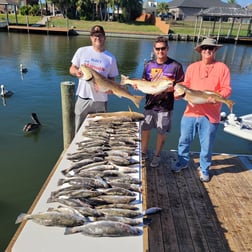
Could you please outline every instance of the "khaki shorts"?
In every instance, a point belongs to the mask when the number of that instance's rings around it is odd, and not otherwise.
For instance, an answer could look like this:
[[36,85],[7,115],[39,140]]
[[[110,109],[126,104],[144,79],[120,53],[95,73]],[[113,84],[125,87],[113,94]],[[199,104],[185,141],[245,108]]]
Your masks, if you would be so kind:
[[90,99],[85,99],[78,97],[75,106],[75,134],[81,126],[88,114],[104,112],[108,111],[107,110],[107,102],[102,102],[94,101]]
[[172,111],[161,111],[149,110],[145,110],[144,113],[145,117],[143,122],[142,125],[142,130],[150,130],[154,128],[156,128],[159,134],[165,134],[165,133],[170,131],[171,129],[171,123]]

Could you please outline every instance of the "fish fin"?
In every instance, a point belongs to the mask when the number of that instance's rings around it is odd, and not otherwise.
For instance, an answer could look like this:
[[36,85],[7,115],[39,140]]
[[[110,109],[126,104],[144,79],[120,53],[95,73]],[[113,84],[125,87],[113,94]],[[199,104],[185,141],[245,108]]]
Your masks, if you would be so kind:
[[162,211],[162,208],[156,207],[150,207],[152,208],[147,208],[149,209],[144,210],[142,214],[145,216],[146,215],[150,215],[158,213]]
[[144,217],[146,218],[143,218],[143,226],[150,226],[151,222],[152,224],[152,219],[148,218]]
[[230,110],[232,114],[233,110],[233,105],[236,103],[231,100],[226,100],[226,104]]
[[51,203],[56,202],[55,198],[53,198],[52,196],[48,198],[46,202],[49,203]]
[[15,222],[15,224],[21,223],[23,221],[29,219],[30,215],[23,213],[21,213],[17,218]]
[[65,230],[64,234],[66,235],[70,234],[74,234],[75,233],[73,229],[74,228],[68,227],[66,227]]
[[[64,184],[65,180],[66,179],[59,179],[57,184],[58,186]],[[62,172],[63,172],[63,171],[62,170]],[[65,174],[64,173],[64,175],[65,175]]]
[[131,108],[129,107],[131,106],[128,106],[129,112],[132,112]]
[[139,108],[141,101],[144,97],[145,96],[134,96],[134,101],[133,101],[137,108]]
[[81,231],[81,230],[78,229],[78,226],[74,227],[66,227],[65,230],[64,234],[66,235],[71,234],[77,233]]
[[121,80],[120,85],[125,85],[128,83],[126,82],[129,78],[129,77],[122,74],[121,75]]

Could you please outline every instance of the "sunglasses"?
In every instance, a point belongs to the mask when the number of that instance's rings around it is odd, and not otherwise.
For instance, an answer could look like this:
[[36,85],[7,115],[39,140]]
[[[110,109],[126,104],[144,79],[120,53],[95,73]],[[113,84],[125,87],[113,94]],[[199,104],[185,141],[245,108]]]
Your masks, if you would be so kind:
[[155,50],[159,51],[163,51],[168,47],[159,47],[161,48],[155,47]]
[[210,51],[214,50],[215,47],[214,46],[210,46],[204,45],[206,46],[202,46],[201,49],[204,50],[210,50]]

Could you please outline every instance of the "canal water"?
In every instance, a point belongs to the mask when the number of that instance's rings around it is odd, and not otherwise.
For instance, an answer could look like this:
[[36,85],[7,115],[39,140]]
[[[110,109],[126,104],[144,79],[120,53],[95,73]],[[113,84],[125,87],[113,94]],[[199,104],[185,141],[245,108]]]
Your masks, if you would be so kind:
[[[0,84],[4,84],[5,88],[14,92],[13,96],[0,103],[0,158],[1,162],[0,189],[0,251],[4,250],[18,227],[15,223],[16,217],[22,212],[27,212],[49,173],[55,164],[63,150],[60,84],[65,81],[73,81],[77,84],[77,80],[69,75],[68,71],[72,56],[78,47],[90,44],[89,37],[83,36],[68,37],[62,36],[8,33],[0,32]],[[233,93],[231,99],[235,100],[234,112],[238,115],[252,113],[251,105],[252,95],[252,45],[240,45],[226,44],[217,53],[217,59],[223,61],[230,67],[232,79]],[[153,41],[148,39],[126,39],[125,38],[107,38],[106,45],[107,49],[116,55],[120,73],[135,78],[141,78],[144,63],[151,55]],[[234,136],[224,133],[222,124],[219,129],[213,152],[244,154],[252,154],[252,143]],[[199,54],[193,50],[195,43],[187,42],[170,41],[169,56],[179,60],[185,69],[190,63],[199,59]],[[176,149],[179,136],[180,119],[185,107],[185,101],[176,101],[173,116],[172,132],[168,134],[164,150]],[[131,109],[139,112],[143,112],[143,101],[139,110],[130,100],[109,95],[109,111],[119,111]],[[37,134],[25,135],[22,130],[25,124],[31,121],[30,114],[36,112],[42,124],[41,130]],[[28,69],[27,73],[21,74],[19,68],[20,63]],[[192,148],[193,152],[199,150],[198,141],[196,138]],[[155,135],[153,131],[150,148],[155,148]],[[223,111],[228,113],[228,109],[223,104]],[[132,93],[141,93],[129,88]],[[120,76],[116,80],[120,82]]]

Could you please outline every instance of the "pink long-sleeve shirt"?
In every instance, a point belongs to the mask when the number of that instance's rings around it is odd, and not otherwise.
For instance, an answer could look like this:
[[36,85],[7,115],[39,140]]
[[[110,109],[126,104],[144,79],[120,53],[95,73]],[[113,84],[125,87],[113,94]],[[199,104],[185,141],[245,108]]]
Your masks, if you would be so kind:
[[[202,62],[203,61],[198,61],[188,66],[186,72],[184,81],[184,85],[192,89],[204,91],[205,90],[214,91],[218,93],[225,98],[227,98],[231,95],[232,89],[231,90],[230,72],[228,67],[224,63],[220,62],[214,62],[207,71]],[[211,103],[191,105],[188,103],[183,116],[197,117],[204,116],[208,117],[209,121],[212,123],[220,123],[220,115],[222,104],[218,102],[216,103]]]

